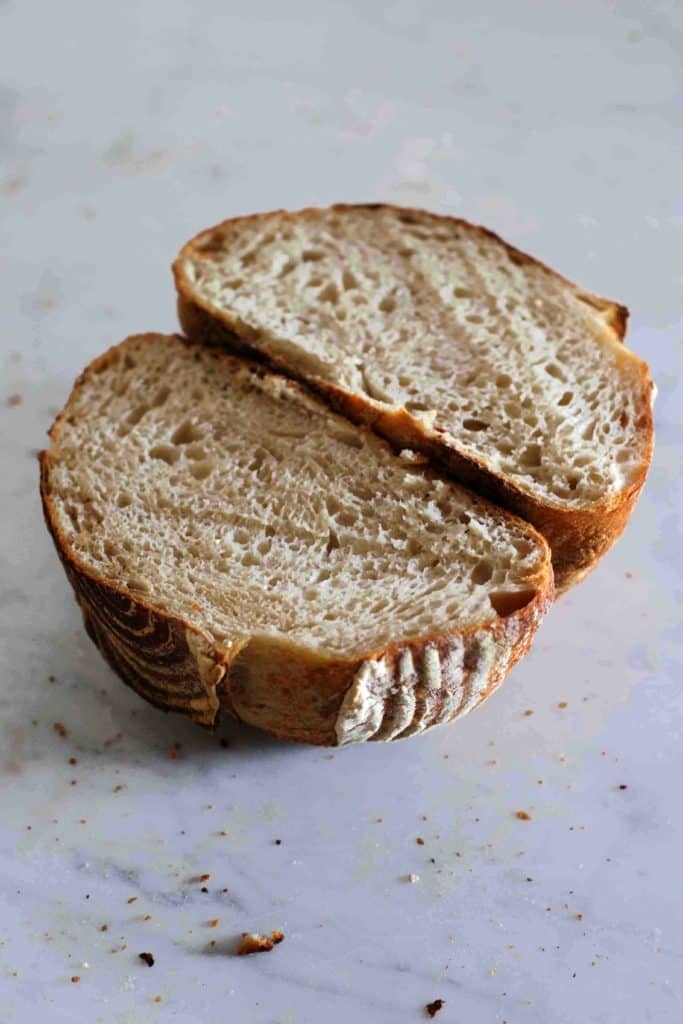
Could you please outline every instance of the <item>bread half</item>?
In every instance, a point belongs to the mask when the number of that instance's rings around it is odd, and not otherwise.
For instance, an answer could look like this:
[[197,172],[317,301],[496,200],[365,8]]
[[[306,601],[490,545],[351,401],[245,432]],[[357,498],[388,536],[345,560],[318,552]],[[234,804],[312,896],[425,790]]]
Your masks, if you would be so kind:
[[413,453],[395,454],[383,439],[337,415],[297,383],[237,357],[172,336],[142,335],[129,338],[86,368],[51,431],[51,446],[41,456],[41,491],[46,521],[95,643],[123,680],[150,702],[211,726],[223,711],[284,738],[327,745],[410,736],[469,712],[492,692],[527,649],[552,597],[552,572],[548,545],[534,529],[439,475]]
[[306,382],[351,419],[370,425],[394,444],[425,452],[457,479],[534,524],[550,542],[558,593],[580,580],[621,534],[644,482],[653,447],[652,386],[646,365],[623,345],[628,310],[581,289],[486,230],[452,218],[382,205],[339,207],[267,214],[229,220],[200,234],[184,247],[174,265],[181,323],[191,338],[237,347]]

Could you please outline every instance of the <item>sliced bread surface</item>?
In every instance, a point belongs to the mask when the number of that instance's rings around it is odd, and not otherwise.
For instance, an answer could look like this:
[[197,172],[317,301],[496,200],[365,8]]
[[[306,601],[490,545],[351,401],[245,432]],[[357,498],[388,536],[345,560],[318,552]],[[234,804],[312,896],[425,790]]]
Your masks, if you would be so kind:
[[235,218],[200,234],[184,247],[174,265],[182,326],[193,337],[244,349],[312,385],[350,418],[370,424],[393,442],[428,453],[456,477],[538,526],[551,544],[558,592],[581,579],[621,533],[644,482],[653,445],[652,388],[646,365],[623,345],[627,311],[622,306],[591,295],[487,231],[460,220],[381,205],[340,206]]
[[172,336],[142,335],[129,338],[86,368],[51,431],[51,446],[41,457],[41,491],[47,524],[83,611],[89,633],[124,680],[153,703],[211,725],[222,710],[284,738],[326,744],[407,736],[464,714],[491,693],[527,648],[553,594],[548,545],[531,527],[435,473],[414,452],[397,455],[371,431],[350,423],[293,381],[234,356]]

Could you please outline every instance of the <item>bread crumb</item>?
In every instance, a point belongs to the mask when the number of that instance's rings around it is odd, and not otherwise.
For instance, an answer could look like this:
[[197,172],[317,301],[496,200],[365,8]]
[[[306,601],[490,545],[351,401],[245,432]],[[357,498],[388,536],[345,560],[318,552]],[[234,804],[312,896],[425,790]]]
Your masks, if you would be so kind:
[[531,820],[531,816],[527,812],[522,810],[518,810],[515,814],[516,818],[520,820],[527,821]]
[[533,715],[534,711],[532,709],[528,709],[523,712],[524,717],[528,717]]
[[281,931],[277,930],[272,932],[270,937],[256,933],[243,933],[242,940],[236,951],[237,955],[250,955],[256,953],[270,951],[278,944],[284,940],[284,935]]
[[426,1012],[430,1018],[435,1017],[438,1012],[442,1009],[446,1001],[442,999],[436,999],[426,1005],[425,1008]]
[[6,400],[6,404],[11,407],[20,405],[23,400],[21,394],[15,393],[8,396]]
[[143,952],[138,955],[140,959],[147,964],[148,967],[152,967],[155,963],[155,959],[153,955],[149,952]]
[[220,923],[220,919],[211,919],[208,923],[208,927],[213,928],[217,927]]
[[566,701],[562,701],[558,703],[557,707],[560,709],[564,709],[568,706],[568,702]]
[[75,765],[79,762],[77,762],[77,758],[71,756],[68,760],[69,765]]
[[417,844],[422,846],[424,843],[425,842],[423,838],[418,836],[415,841],[416,841]]
[[199,882],[204,883],[211,879],[211,875],[208,873],[206,873],[199,876]]
[[419,875],[414,873],[410,873],[408,876],[407,880],[412,884],[416,883],[420,880],[420,876]]
[[68,734],[66,727],[60,722],[54,722],[53,727],[54,731],[62,738],[65,738]]
[[127,901],[128,904],[131,904],[137,901],[138,897],[136,896],[132,896],[134,897],[130,897]]
[[619,784],[618,789],[624,791],[622,790],[626,790],[628,788],[626,784]]

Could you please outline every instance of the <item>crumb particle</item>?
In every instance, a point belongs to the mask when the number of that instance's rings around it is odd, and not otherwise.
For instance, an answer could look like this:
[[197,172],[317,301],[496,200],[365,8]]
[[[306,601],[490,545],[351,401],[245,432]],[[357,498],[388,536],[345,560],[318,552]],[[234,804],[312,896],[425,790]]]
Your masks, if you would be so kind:
[[208,923],[208,927],[213,928],[217,927],[220,923],[220,919],[215,918],[217,919],[211,919]]
[[133,897],[128,898],[127,902],[129,905],[137,901],[139,897],[135,896],[131,896]]
[[565,701],[560,701],[557,706],[559,709],[563,709],[567,708],[569,702]]
[[81,979],[80,976],[72,976],[70,980],[71,980],[72,983],[79,983]]
[[425,1009],[427,1014],[430,1018],[434,1018],[438,1012],[442,1009],[446,1001],[442,999],[436,999],[426,1004]]
[[629,787],[625,784],[619,784],[618,789],[622,791],[627,789]]
[[418,836],[415,841],[417,845],[423,846],[425,843],[424,839],[422,837]]
[[53,727],[54,731],[62,738],[66,738],[68,734],[66,727],[60,722],[54,722]]
[[412,884],[413,884],[417,883],[420,879],[419,875],[414,873],[410,873],[407,880]]
[[515,816],[518,820],[529,821],[531,820],[531,816],[527,812],[522,810],[518,810],[515,814]]
[[22,402],[22,397],[19,393],[15,393],[8,396],[6,400],[6,404],[11,407],[20,405]]
[[533,715],[534,711],[531,709],[526,709],[523,713],[524,718],[525,717],[529,717]]
[[211,879],[211,875],[208,873],[204,873],[206,874],[202,874],[199,878],[200,883],[204,883]]
[[155,959],[153,955],[149,952],[142,952],[138,955],[139,959],[146,963],[148,967],[152,967],[155,963]]
[[256,953],[270,951],[278,944],[284,940],[284,935],[280,930],[275,930],[268,936],[256,933],[243,933],[242,940],[239,945],[236,952],[239,956],[250,955]]
[[77,758],[75,757],[70,757],[68,760],[69,765],[73,766],[77,764]]

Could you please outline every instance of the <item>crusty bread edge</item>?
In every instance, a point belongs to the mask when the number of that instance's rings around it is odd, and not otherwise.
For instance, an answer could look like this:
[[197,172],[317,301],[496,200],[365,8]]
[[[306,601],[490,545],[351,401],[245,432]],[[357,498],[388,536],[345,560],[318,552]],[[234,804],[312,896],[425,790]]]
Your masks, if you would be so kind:
[[[531,263],[572,290],[576,296],[602,314],[606,335],[619,344],[618,358],[626,360],[637,370],[643,397],[637,428],[645,438],[645,456],[632,482],[620,491],[606,496],[585,508],[574,508],[536,496],[514,481],[492,470],[485,460],[461,449],[454,438],[433,428],[401,408],[392,409],[292,367],[287,361],[268,352],[259,339],[258,332],[198,298],[184,271],[184,263],[209,235],[227,223],[284,216],[291,218],[316,213],[315,207],[295,212],[276,211],[231,219],[199,233],[182,248],[172,267],[178,295],[178,316],[187,336],[206,343],[221,345],[267,363],[278,371],[305,382],[336,409],[354,421],[371,427],[396,446],[407,446],[423,452],[451,476],[534,525],[546,537],[552,549],[556,594],[561,595],[586,576],[621,535],[645,482],[653,452],[654,438],[653,402],[654,390],[647,364],[623,346],[628,314],[626,307],[585,291],[551,268],[514,247],[490,230],[457,218],[400,207],[403,214],[462,225],[503,245],[514,263]],[[386,204],[336,204],[333,210],[397,208]]]
[[393,739],[418,733],[469,712],[492,693],[527,650],[552,600],[553,582],[549,548],[541,536],[530,529],[542,552],[537,572],[530,579],[526,602],[509,613],[465,629],[440,632],[348,658],[321,653],[276,637],[239,638],[227,649],[195,624],[160,608],[137,593],[92,571],[78,556],[61,529],[48,482],[51,459],[56,458],[61,422],[67,417],[75,390],[120,347],[116,346],[90,364],[78,379],[69,399],[50,430],[52,449],[40,453],[40,490],[45,521],[85,619],[86,630],[114,671],[143,698],[161,709],[179,712],[204,726],[213,726],[225,712],[283,739],[330,746],[370,739]]

